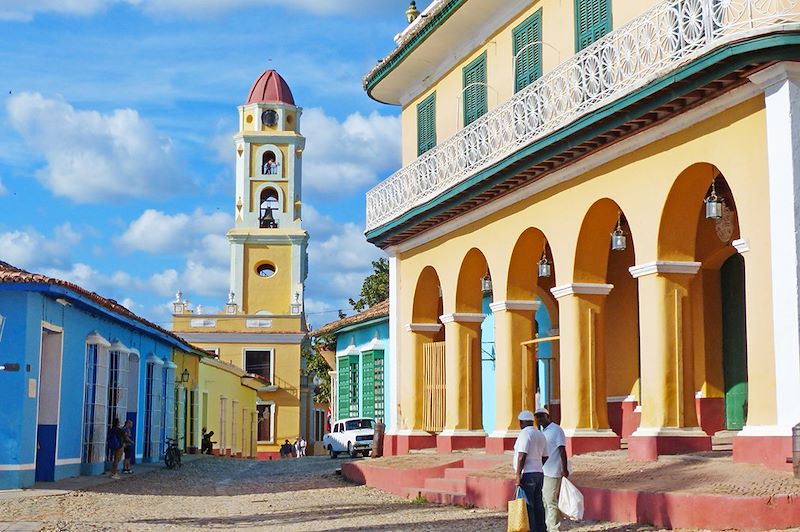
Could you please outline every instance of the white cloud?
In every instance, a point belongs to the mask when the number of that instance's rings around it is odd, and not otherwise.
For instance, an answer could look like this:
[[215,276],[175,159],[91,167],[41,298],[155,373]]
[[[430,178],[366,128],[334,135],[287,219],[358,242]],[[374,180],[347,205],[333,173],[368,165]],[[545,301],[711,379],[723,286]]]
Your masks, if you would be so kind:
[[308,134],[307,146],[303,156],[304,186],[309,191],[323,193],[335,192],[341,194],[351,193],[360,188],[377,182],[380,173],[398,168],[400,164],[400,119],[396,116],[388,116],[373,112],[366,116],[360,113],[351,114],[342,122],[325,114],[322,109],[314,108],[304,111],[301,129]]
[[287,8],[297,11],[321,16],[336,15],[341,13],[372,14],[396,8],[396,3],[389,0],[340,0],[336,1],[330,0],[26,0],[3,0],[0,4],[0,20],[19,21],[29,21],[38,13],[49,13],[84,16],[89,16],[104,10],[113,4],[125,3],[137,6],[145,13],[155,15],[175,14],[191,18],[206,18],[239,9],[274,6]]
[[191,213],[168,214],[154,209],[147,209],[141,216],[129,224],[124,233],[115,239],[115,243],[118,247],[127,251],[142,251],[154,254],[188,254],[197,257],[210,257],[216,262],[225,262],[229,253],[227,240],[224,235],[233,225],[233,216],[220,212],[207,214],[200,208]]
[[123,198],[138,197],[162,198],[188,189],[192,183],[185,173],[172,141],[162,136],[133,109],[118,109],[109,114],[92,111],[77,110],[63,100],[46,98],[37,93],[22,93],[8,98],[7,107],[10,124],[23,138],[34,154],[42,156],[48,164],[35,174],[41,183],[57,195],[67,197],[78,202],[105,202]]
[[53,229],[53,236],[49,238],[32,228],[11,231],[0,233],[0,259],[15,266],[35,271],[42,268],[61,266],[68,263],[72,248],[81,240],[81,235],[72,229],[71,224],[67,223]]
[[7,189],[4,185],[2,181],[2,178],[0,178],[0,196],[7,194]]

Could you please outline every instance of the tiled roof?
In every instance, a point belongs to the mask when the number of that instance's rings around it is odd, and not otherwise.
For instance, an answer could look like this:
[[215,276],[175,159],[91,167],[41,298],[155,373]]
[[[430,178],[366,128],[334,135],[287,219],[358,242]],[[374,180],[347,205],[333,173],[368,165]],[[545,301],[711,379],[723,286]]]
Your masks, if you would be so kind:
[[33,284],[54,285],[66,288],[84,297],[116,314],[138,322],[145,326],[156,330],[172,338],[184,346],[189,351],[200,351],[206,353],[201,349],[193,346],[175,334],[139,316],[112,299],[105,298],[96,293],[83,288],[73,283],[41,274],[32,273],[2,261],[0,261],[0,284]]
[[353,325],[379,318],[389,316],[389,301],[388,299],[376,304],[362,312],[327,324],[317,330],[312,332],[310,336],[315,337],[323,334],[332,333],[347,326]]

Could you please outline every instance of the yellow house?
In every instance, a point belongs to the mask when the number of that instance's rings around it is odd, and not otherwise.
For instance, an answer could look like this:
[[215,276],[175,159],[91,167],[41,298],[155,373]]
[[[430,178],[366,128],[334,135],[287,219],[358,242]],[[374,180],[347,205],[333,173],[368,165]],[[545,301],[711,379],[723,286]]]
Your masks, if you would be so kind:
[[[230,297],[221,313],[204,313],[202,307],[192,310],[179,293],[173,306],[173,330],[184,339],[216,354],[219,358],[265,380],[267,384],[259,387],[257,401],[245,408],[257,412],[257,449],[259,457],[278,457],[281,442],[302,436],[312,445],[315,437],[313,390],[309,385],[301,349],[307,340],[307,326],[303,309],[304,285],[307,274],[307,232],[302,228],[301,209],[301,158],[306,139],[299,132],[302,109],[296,106],[291,91],[283,78],[273,70],[266,70],[253,84],[246,103],[239,107],[239,131],[234,137],[236,156],[236,194],[232,204],[235,214],[235,226],[227,234],[231,247]],[[220,408],[220,405],[209,405],[209,409]],[[225,416],[234,415],[223,410]]]
[[[386,444],[397,453],[420,447],[508,449],[516,436],[518,410],[548,405],[567,433],[570,453],[619,448],[623,438],[634,459],[654,459],[657,455],[711,449],[712,438],[732,440],[734,459],[784,468],[791,449],[791,427],[800,421],[800,301],[798,290],[800,187],[800,69],[800,1],[630,0],[434,0],[421,16],[409,9],[410,25],[396,37],[396,47],[365,76],[365,91],[376,100],[401,107],[403,167],[367,193],[367,238],[390,254],[391,281],[391,404],[396,411]],[[486,316],[493,322],[493,375],[487,379],[482,349]],[[541,358],[545,347],[551,352],[552,372],[544,401]],[[495,397],[491,413],[486,412],[486,389]]]

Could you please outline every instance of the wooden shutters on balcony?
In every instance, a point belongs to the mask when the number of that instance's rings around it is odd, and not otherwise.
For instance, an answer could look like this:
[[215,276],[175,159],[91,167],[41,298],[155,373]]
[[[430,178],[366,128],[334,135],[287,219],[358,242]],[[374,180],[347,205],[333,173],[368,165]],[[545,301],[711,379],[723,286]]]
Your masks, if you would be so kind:
[[417,109],[418,141],[418,156],[435,147],[436,145],[436,93],[433,93],[418,104]]
[[487,101],[486,68],[486,51],[463,69],[464,126],[468,125],[486,113],[488,109]]
[[515,61],[515,87],[513,91],[517,92],[533,82],[542,75],[542,10],[540,9],[513,30],[513,50]]
[[575,0],[576,52],[585,48],[611,31],[612,27],[611,10],[611,0]]

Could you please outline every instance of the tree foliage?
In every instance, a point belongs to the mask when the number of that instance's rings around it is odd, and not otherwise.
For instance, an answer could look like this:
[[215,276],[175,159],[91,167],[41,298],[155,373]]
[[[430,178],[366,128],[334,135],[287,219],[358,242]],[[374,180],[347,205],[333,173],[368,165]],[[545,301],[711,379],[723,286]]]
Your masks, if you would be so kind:
[[389,266],[387,258],[381,258],[376,261],[372,261],[374,272],[366,277],[363,282],[359,300],[349,299],[349,303],[355,311],[360,312],[389,298]]
[[331,381],[329,373],[331,369],[325,360],[319,353],[316,347],[317,339],[313,344],[310,342],[304,342],[302,352],[306,362],[306,374],[310,376],[315,376],[319,378],[319,383],[316,387],[314,393],[314,401],[321,403],[330,403],[331,397]]

